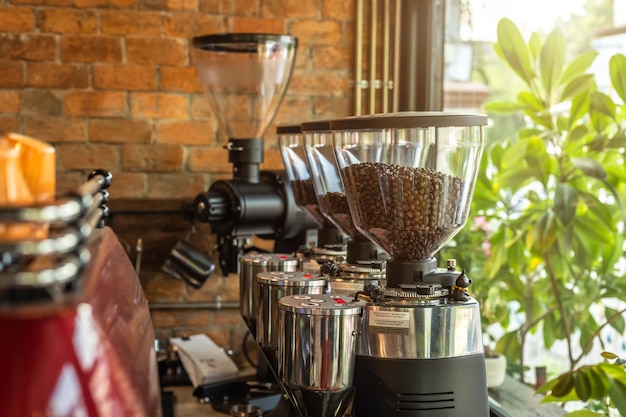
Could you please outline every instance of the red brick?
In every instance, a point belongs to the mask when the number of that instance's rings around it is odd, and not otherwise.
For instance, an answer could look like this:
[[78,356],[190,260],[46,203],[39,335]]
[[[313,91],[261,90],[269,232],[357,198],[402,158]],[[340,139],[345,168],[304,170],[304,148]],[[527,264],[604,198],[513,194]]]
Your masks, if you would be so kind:
[[70,172],[63,172],[57,170],[56,181],[56,186],[57,194],[63,194],[75,191],[85,180],[85,175],[81,172],[72,171]]
[[9,87],[7,88],[16,87],[22,87],[24,84],[24,63],[20,62],[6,61],[0,60],[0,87]]
[[56,146],[58,156],[57,161],[59,165],[58,169],[66,171],[75,169],[90,170],[100,167],[104,167],[108,170],[115,172],[119,164],[120,157],[117,147],[99,144],[95,145],[89,144],[73,144],[61,143]]
[[233,28],[232,31],[235,32],[260,33],[285,33],[286,29],[286,21],[283,19],[266,18],[244,17],[229,17],[229,22],[228,26]]
[[347,81],[348,75],[343,75],[336,72],[327,72],[318,71],[314,72],[310,72],[294,74],[289,85],[289,90],[290,94],[299,95],[303,94],[316,95],[340,95],[349,91]]
[[70,35],[61,37],[60,54],[62,62],[121,62],[122,58],[122,46],[121,39],[116,37]]
[[323,0],[323,5],[322,9],[324,18],[332,19],[337,20],[353,20],[355,15],[355,0],[345,0],[341,1],[331,0]]
[[105,92],[83,91],[72,91],[67,93],[64,100],[64,105],[65,113],[69,116],[124,117],[128,116],[127,101],[127,94],[122,92]]
[[150,143],[152,135],[152,124],[147,120],[138,120],[122,118],[120,119],[93,119],[89,121],[88,129],[90,142],[117,143]]
[[226,29],[227,25],[226,18],[225,16],[220,16],[201,14],[195,14],[194,17],[194,29],[193,36],[199,36],[207,34],[216,33],[223,33],[227,31]]
[[163,16],[163,28],[164,36],[170,38],[191,38],[194,33],[194,22],[195,14],[189,13],[177,13],[175,14],[167,14]]
[[225,0],[224,5],[224,9],[231,11],[228,13],[232,15],[249,16],[260,16],[260,0]]
[[327,45],[331,45],[340,43],[342,39],[342,28],[340,23],[336,21],[307,20],[303,21],[295,21],[291,26],[291,34],[298,37],[300,43],[304,44]]
[[157,85],[157,69],[155,66],[141,65],[103,65],[93,65],[93,78],[94,88],[108,90],[155,90]]
[[109,190],[108,190],[112,199],[133,198],[137,198],[145,196],[147,189],[147,179],[148,175],[144,173],[137,173],[115,172],[113,175],[113,183]]
[[156,36],[158,37],[161,33],[162,19],[161,14],[157,12],[142,11],[116,10],[114,11],[104,11],[100,14],[101,32],[105,34],[114,35]]
[[345,96],[339,96],[317,97],[315,100],[315,114],[317,119],[326,119],[346,117],[354,114],[354,104],[352,95],[347,95]]
[[161,67],[160,76],[161,79],[160,86],[161,91],[175,91],[195,93],[203,92],[203,88],[199,80],[195,67],[168,67],[165,66]]
[[98,32],[98,22],[96,14],[91,11],[78,10],[65,8],[63,9],[46,9],[42,10],[37,13],[37,27],[42,32],[62,33],[67,34],[71,33],[78,34],[93,34]]
[[51,90],[31,89],[25,89],[21,91],[21,113],[24,114],[47,115],[60,116],[63,110],[63,104],[62,100],[59,96],[59,93]]
[[213,118],[213,114],[211,109],[207,98],[205,94],[195,94],[191,96],[191,115],[193,120],[199,120]]
[[166,9],[169,10],[189,10],[194,11],[198,10],[199,4],[199,0],[164,0]]
[[135,6],[138,0],[75,0],[75,6],[81,8],[91,8],[96,7],[124,9],[131,8]]
[[53,35],[18,34],[0,34],[0,56],[5,59],[38,61],[49,60],[54,60],[56,56],[57,43]]
[[189,117],[189,101],[187,97],[182,95],[159,93],[131,93],[131,111],[133,117],[160,118],[185,119]]
[[35,18],[31,8],[23,7],[18,7],[0,6],[0,31],[7,32],[32,32],[34,28]]
[[313,48],[309,45],[303,45],[299,44],[296,53],[295,57],[294,68],[297,69],[307,70],[313,69],[313,60],[312,56],[313,52]]
[[14,90],[0,90],[0,114],[15,114],[19,113],[20,107],[20,95],[18,91]]
[[161,122],[156,125],[156,143],[162,143],[192,145],[203,145],[210,146],[214,144],[215,138],[215,128],[214,124],[210,122],[188,121],[183,121],[179,122]]
[[50,7],[55,7],[72,6],[74,1],[72,0],[12,0],[11,2],[12,4],[33,5],[42,5]]
[[199,0],[199,8],[202,13],[223,14],[225,11],[222,0]]
[[147,145],[127,144],[122,147],[122,165],[125,171],[134,172],[157,172],[182,171],[184,155],[182,146],[169,144],[159,144]]
[[232,172],[232,164],[228,162],[228,151],[220,147],[190,147],[188,150],[188,158],[187,169],[192,172],[198,172],[225,173]]
[[24,119],[24,134],[52,143],[62,143],[75,142],[82,143],[86,142],[86,123],[85,119],[79,118],[74,118],[47,116],[26,116]]
[[82,65],[32,62],[27,64],[27,77],[26,84],[31,87],[48,88],[79,89],[83,89],[89,87],[90,70],[88,66]]
[[260,165],[260,169],[265,170],[284,170],[284,164],[279,149],[273,149],[266,149],[264,153],[264,162]]
[[0,113],[0,132],[19,132],[19,118],[15,116],[5,116]]
[[127,59],[129,63],[146,64],[177,65],[188,65],[189,61],[186,40],[167,39],[155,38],[127,38],[126,43]]
[[288,94],[284,98],[278,110],[276,117],[275,122],[279,124],[286,124],[297,123],[309,118],[308,116],[312,114],[314,102],[310,97],[299,95],[292,95]]
[[319,17],[319,3],[316,1],[288,0],[265,0],[263,3],[262,14],[264,17],[289,18],[301,20],[306,19],[314,19]]
[[344,70],[350,68],[352,65],[354,60],[353,47],[335,46],[317,46],[313,48],[313,68],[325,70],[333,69]]
[[159,174],[151,174],[148,178],[148,193],[145,197],[150,199],[167,198],[184,198],[193,199],[199,192],[206,191],[208,187],[208,180],[206,175],[183,172],[181,173]]

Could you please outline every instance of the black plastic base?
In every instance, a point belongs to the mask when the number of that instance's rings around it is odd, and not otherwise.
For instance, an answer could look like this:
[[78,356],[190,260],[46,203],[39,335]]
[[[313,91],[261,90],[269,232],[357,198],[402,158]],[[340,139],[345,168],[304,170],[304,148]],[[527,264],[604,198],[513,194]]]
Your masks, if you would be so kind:
[[383,416],[388,417],[489,417],[489,409],[484,360],[484,355],[478,354],[462,357],[438,359],[388,359],[357,356],[356,362],[355,379],[356,394],[354,403],[355,417]]

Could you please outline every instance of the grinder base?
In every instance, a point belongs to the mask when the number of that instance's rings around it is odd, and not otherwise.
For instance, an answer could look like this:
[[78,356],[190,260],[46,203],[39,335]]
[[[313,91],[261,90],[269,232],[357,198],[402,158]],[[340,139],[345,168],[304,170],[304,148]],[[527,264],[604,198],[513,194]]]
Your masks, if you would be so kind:
[[483,353],[459,357],[428,359],[387,359],[357,355],[355,374],[355,417],[379,416],[392,417],[465,417],[469,415],[476,417],[489,417],[488,397]]

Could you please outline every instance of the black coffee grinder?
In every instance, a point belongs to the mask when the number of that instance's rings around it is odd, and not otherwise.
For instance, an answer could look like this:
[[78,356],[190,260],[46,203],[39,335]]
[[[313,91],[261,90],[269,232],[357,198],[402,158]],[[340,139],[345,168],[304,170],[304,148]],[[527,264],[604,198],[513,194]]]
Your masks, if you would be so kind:
[[306,242],[306,231],[317,226],[295,203],[292,189],[283,171],[260,171],[260,165],[264,159],[264,143],[263,136],[275,115],[291,78],[297,46],[297,38],[286,35],[255,33],[231,33],[206,35],[193,38],[194,62],[211,108],[218,120],[221,130],[227,137],[228,160],[233,164],[232,179],[215,181],[207,191],[198,195],[193,203],[197,221],[210,223],[212,232],[218,237],[219,261],[223,275],[239,272],[240,258],[245,251],[246,240],[253,236],[275,241],[274,253],[291,253]]
[[454,260],[449,260],[446,268],[439,268],[434,255],[465,225],[484,143],[483,136],[487,118],[483,115],[436,112],[406,112],[347,118],[330,122],[330,129],[334,131],[335,153],[354,223],[361,233],[389,254],[386,272],[386,286],[370,294],[364,307],[356,355],[354,417],[382,416],[391,417],[487,417],[489,410],[479,304],[468,293],[470,281],[463,271],[457,270]]

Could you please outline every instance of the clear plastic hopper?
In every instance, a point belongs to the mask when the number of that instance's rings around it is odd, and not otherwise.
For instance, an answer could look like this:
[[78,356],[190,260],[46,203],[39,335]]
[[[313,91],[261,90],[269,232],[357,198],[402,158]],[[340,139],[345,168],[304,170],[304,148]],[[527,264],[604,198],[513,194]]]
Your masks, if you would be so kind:
[[297,44],[296,38],[285,35],[233,33],[201,36],[193,39],[195,64],[201,82],[205,89],[206,95],[220,126],[228,138],[244,139],[251,138],[261,138],[275,115],[291,77]]
[[300,125],[286,125],[277,127],[277,134],[282,157],[287,175],[287,176],[293,187],[295,200],[297,205],[307,212],[318,222],[321,227],[334,228],[333,224],[322,212],[316,194],[310,168],[307,159],[305,149],[304,138]]
[[384,250],[396,261],[417,261],[431,259],[466,223],[483,146],[483,129],[487,122],[486,116],[474,114],[457,114],[441,112],[404,112],[378,115],[352,117],[330,122],[334,134],[335,151],[355,225],[361,232]]

